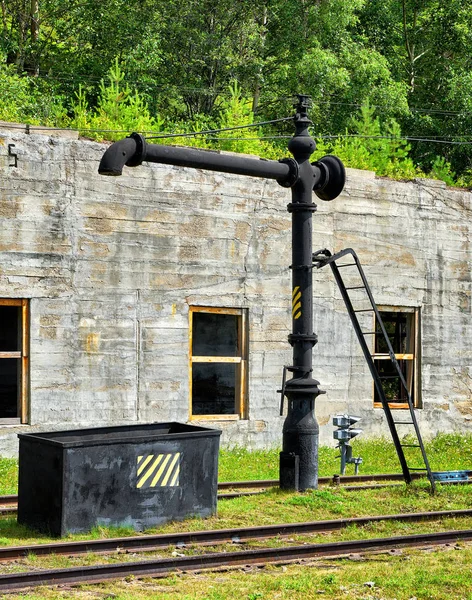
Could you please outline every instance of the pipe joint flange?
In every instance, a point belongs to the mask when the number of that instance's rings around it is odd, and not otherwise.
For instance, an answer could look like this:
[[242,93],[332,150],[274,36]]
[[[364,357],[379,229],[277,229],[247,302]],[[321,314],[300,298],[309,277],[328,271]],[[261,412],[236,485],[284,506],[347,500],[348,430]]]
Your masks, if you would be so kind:
[[284,392],[289,400],[300,399],[300,395],[318,396],[318,395],[327,393],[323,390],[320,390],[318,386],[320,382],[310,377],[303,377],[299,378],[295,378],[291,379],[286,382]]
[[312,163],[312,167],[315,167],[319,169],[318,177],[315,178],[315,182],[313,186],[313,191],[317,192],[316,191],[320,189],[324,189],[329,182],[330,176],[329,168],[326,164],[321,161],[317,161]]
[[289,213],[296,212],[308,211],[313,212],[317,211],[317,205],[314,203],[301,203],[295,202],[297,203],[289,203],[287,206],[287,210]]
[[132,139],[136,142],[136,151],[134,154],[125,164],[130,167],[135,167],[141,165],[145,159],[146,153],[146,142],[144,136],[138,133],[134,132],[127,136]]
[[292,187],[298,180],[299,176],[299,167],[298,163],[295,159],[291,158],[284,158],[277,161],[280,163],[289,165],[289,172],[286,177],[277,179],[277,183],[283,187],[288,188]]
[[318,338],[316,334],[292,334],[294,333],[288,335],[288,341],[292,347],[296,342],[308,342],[312,344],[313,346],[317,344],[318,340]]

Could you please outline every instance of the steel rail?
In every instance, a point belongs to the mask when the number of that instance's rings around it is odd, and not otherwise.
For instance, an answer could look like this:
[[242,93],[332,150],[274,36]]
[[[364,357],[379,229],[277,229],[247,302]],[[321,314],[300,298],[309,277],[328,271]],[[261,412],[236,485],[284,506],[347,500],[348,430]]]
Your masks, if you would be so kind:
[[[373,488],[387,487],[387,485],[370,485],[346,486],[340,484],[374,481],[404,481],[403,474],[373,474],[371,475],[350,475],[327,477],[320,477],[317,482],[324,485],[328,484],[339,485],[344,489],[351,491],[372,489]],[[272,479],[270,480],[253,480],[226,482],[222,482],[218,483],[218,490],[241,490],[246,489],[259,490],[279,486],[279,480]],[[0,496],[0,516],[15,513],[17,510],[18,495],[7,495],[5,496]],[[243,492],[236,491],[232,492],[225,492],[218,494],[218,499],[226,499],[240,497],[246,495],[258,495],[260,491]],[[472,483],[472,471],[468,471],[469,477],[469,481],[453,481],[443,482],[444,484],[453,485]],[[415,480],[425,478],[424,474],[416,473],[412,473],[412,479]]]
[[[256,480],[244,481],[222,482],[218,482],[218,490],[260,489],[261,488],[275,487],[279,486],[279,479],[271,479],[269,480]],[[350,483],[368,481],[385,480],[390,481],[403,480],[403,474],[378,474],[374,475],[339,476],[340,483]],[[18,495],[7,495],[5,496],[0,496],[0,506],[12,505],[16,505],[18,500]],[[333,477],[319,477],[319,484],[328,484],[333,482]],[[424,477],[420,474],[415,474],[414,477],[417,478]],[[3,509],[0,507],[0,514]]]
[[[254,485],[240,486],[241,490],[237,491],[218,493],[217,498],[218,500],[238,498],[245,496],[259,495],[266,491],[267,487],[274,487],[274,485],[267,486],[261,485],[267,482],[260,482],[260,485]],[[372,485],[350,486],[336,486],[351,491],[371,489],[373,488],[378,489],[384,487],[391,487],[402,484],[376,484]],[[4,507],[0,507],[0,516],[5,516],[17,513],[17,505],[12,505]],[[238,485],[236,485],[227,487],[226,489],[238,489]],[[247,492],[248,488],[253,488],[255,489]],[[251,483],[249,482],[239,482],[242,483]]]
[[0,496],[0,505],[4,505],[17,504],[18,499],[18,495],[3,495],[5,496]]
[[[218,500],[231,499],[247,496],[260,495],[266,491],[266,487],[262,487],[256,490],[247,491],[247,488],[239,491],[218,493],[217,497]],[[350,486],[338,486],[346,490],[351,491],[366,490],[374,488],[377,489],[387,487],[392,487],[402,485],[400,484],[376,484],[372,485]],[[6,516],[17,513],[17,506],[14,505],[6,507],[0,507],[0,516]]]
[[[339,480],[340,483],[352,483],[372,481],[403,481],[403,475],[398,473],[396,474],[382,474],[344,475],[329,477],[319,477],[318,482],[321,484],[329,484],[333,483],[334,479]],[[238,489],[275,487],[279,485],[279,479],[270,479],[268,480],[254,480],[223,482],[218,482],[218,490],[234,489]],[[0,497],[0,506],[16,504],[18,500],[18,495],[5,495]],[[422,474],[418,473],[412,473],[412,479],[420,479],[426,477]],[[472,477],[472,471],[469,471],[469,476]]]
[[100,553],[122,551],[147,551],[170,546],[182,547],[196,544],[237,543],[249,540],[271,538],[279,536],[300,535],[339,530],[353,525],[363,526],[371,523],[389,521],[417,522],[447,518],[472,517],[472,509],[455,510],[369,516],[331,520],[289,523],[242,528],[225,529],[135,536],[97,540],[92,540],[36,544],[20,546],[0,547],[0,561],[19,559],[31,554],[38,556],[56,554],[77,555],[91,552]]
[[[341,475],[336,475],[329,477],[318,477],[318,484],[331,484],[338,480],[341,483],[353,483],[373,481],[404,481],[404,476],[400,473],[388,474]],[[279,480],[275,479],[269,480],[240,481],[228,482],[218,482],[218,490],[231,489],[257,488],[260,487],[274,487],[279,485]],[[412,473],[412,479],[424,479],[425,475],[421,473]],[[472,470],[468,472],[469,478],[472,478]]]
[[408,548],[456,543],[460,541],[472,541],[472,529],[443,532],[346,541],[275,548],[269,548],[209,554],[114,564],[87,566],[0,575],[0,592],[7,592],[44,585],[75,585],[83,583],[95,583],[132,576],[136,578],[149,577],[164,577],[174,572],[197,571],[209,569],[227,568],[240,565],[251,565],[275,563],[283,564],[303,559],[311,559],[376,551],[383,551],[394,548]]
[[[353,486],[351,485],[335,486],[339,489],[342,489],[348,491],[359,491],[364,490],[385,488],[392,487],[402,487],[402,483],[387,483],[383,484],[379,483],[380,484],[366,485],[357,485]],[[244,490],[233,492],[228,492],[222,493],[217,496],[218,500],[238,498],[240,497],[256,495],[260,495],[266,491],[266,488],[262,488],[257,491],[244,491]]]

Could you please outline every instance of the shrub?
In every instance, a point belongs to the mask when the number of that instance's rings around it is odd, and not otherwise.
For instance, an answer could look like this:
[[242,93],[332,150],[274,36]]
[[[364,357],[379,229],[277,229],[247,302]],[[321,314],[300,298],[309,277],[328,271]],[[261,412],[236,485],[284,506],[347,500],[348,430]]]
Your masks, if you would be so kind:
[[117,140],[123,138],[125,134],[133,131],[142,132],[160,131],[164,121],[158,116],[154,117],[150,115],[147,103],[137,91],[132,91],[127,83],[123,83],[124,75],[117,58],[114,66],[109,69],[107,84],[103,79],[100,83],[100,91],[96,107],[91,110],[84,91],[80,85],[76,96],[76,100],[72,107],[73,117],[70,122],[71,126],[77,128],[81,134],[96,140]]

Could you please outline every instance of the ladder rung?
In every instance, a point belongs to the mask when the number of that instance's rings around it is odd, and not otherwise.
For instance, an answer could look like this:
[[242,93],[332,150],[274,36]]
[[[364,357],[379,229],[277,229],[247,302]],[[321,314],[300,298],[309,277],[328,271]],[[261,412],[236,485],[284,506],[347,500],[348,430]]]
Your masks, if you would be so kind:
[[[386,343],[390,349],[388,353],[382,353],[381,359],[389,358],[395,370],[388,370],[388,364],[385,369],[380,366],[378,356],[367,349],[368,340],[364,340],[362,336],[373,336],[371,341],[376,342],[378,334],[384,337],[388,343],[388,337],[383,325],[362,268],[354,251],[347,249],[337,254],[326,257],[319,251],[313,255],[313,262],[318,262],[320,266],[330,264],[352,321],[359,341],[365,353],[365,357],[371,371],[375,384],[379,389],[382,406],[390,426],[391,432],[394,438],[396,450],[404,471],[405,480],[409,482],[412,478],[410,472],[424,472],[430,480],[432,493],[435,489],[434,479],[427,460],[423,444],[413,411],[414,407],[404,379],[390,344]],[[407,403],[412,421],[394,421],[391,411],[391,404],[398,402],[405,403],[400,400],[388,400],[385,396],[387,381],[383,384],[383,380],[394,380],[395,385],[400,380],[401,389],[405,389]],[[359,321],[354,315],[357,313],[373,313],[377,316],[381,326],[379,331],[362,331]],[[401,444],[394,428],[399,425],[414,426],[418,444]],[[357,267],[363,285],[352,285],[346,286],[337,270],[344,267]],[[426,467],[410,467],[406,464],[404,448],[420,448],[423,457],[422,461],[417,457],[415,461],[423,462]],[[357,305],[370,304],[370,308],[354,309],[350,300],[351,295],[346,293],[350,290],[365,290],[365,295],[352,295]],[[336,260],[350,253],[355,263],[336,264]],[[353,278],[349,280],[354,283],[357,279]],[[370,327],[367,323],[362,325]],[[393,375],[386,373],[399,373]],[[371,360],[369,364],[369,354]]]

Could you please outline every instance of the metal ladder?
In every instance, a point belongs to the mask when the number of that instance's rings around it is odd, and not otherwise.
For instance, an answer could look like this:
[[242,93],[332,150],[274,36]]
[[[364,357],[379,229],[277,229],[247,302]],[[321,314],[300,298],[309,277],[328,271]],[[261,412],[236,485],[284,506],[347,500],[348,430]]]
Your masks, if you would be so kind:
[[[377,393],[382,405],[392,437],[406,483],[411,483],[412,479],[411,471],[426,473],[431,485],[431,491],[435,493],[435,479],[429,464],[419,429],[412,401],[405,378],[396,358],[388,335],[375,302],[358,257],[353,249],[348,248],[333,255],[326,248],[313,253],[313,261],[318,269],[329,264],[341,293],[343,299],[372,376]],[[384,389],[383,381],[392,376],[383,376],[379,374],[370,350],[366,342],[366,336],[383,336],[387,348],[391,363],[396,371],[401,386],[407,399],[411,420],[395,421],[392,414]],[[375,313],[376,321],[380,327],[380,331],[363,331],[356,314],[367,312]],[[362,285],[346,287],[340,272],[340,268],[355,267],[360,275]],[[370,308],[355,309],[347,291],[353,289],[364,290],[370,303]],[[407,464],[404,448],[420,448],[424,467],[412,467]],[[397,425],[412,426],[414,431],[414,442],[402,443],[397,431]],[[335,264],[339,259],[349,255],[353,262]]]

